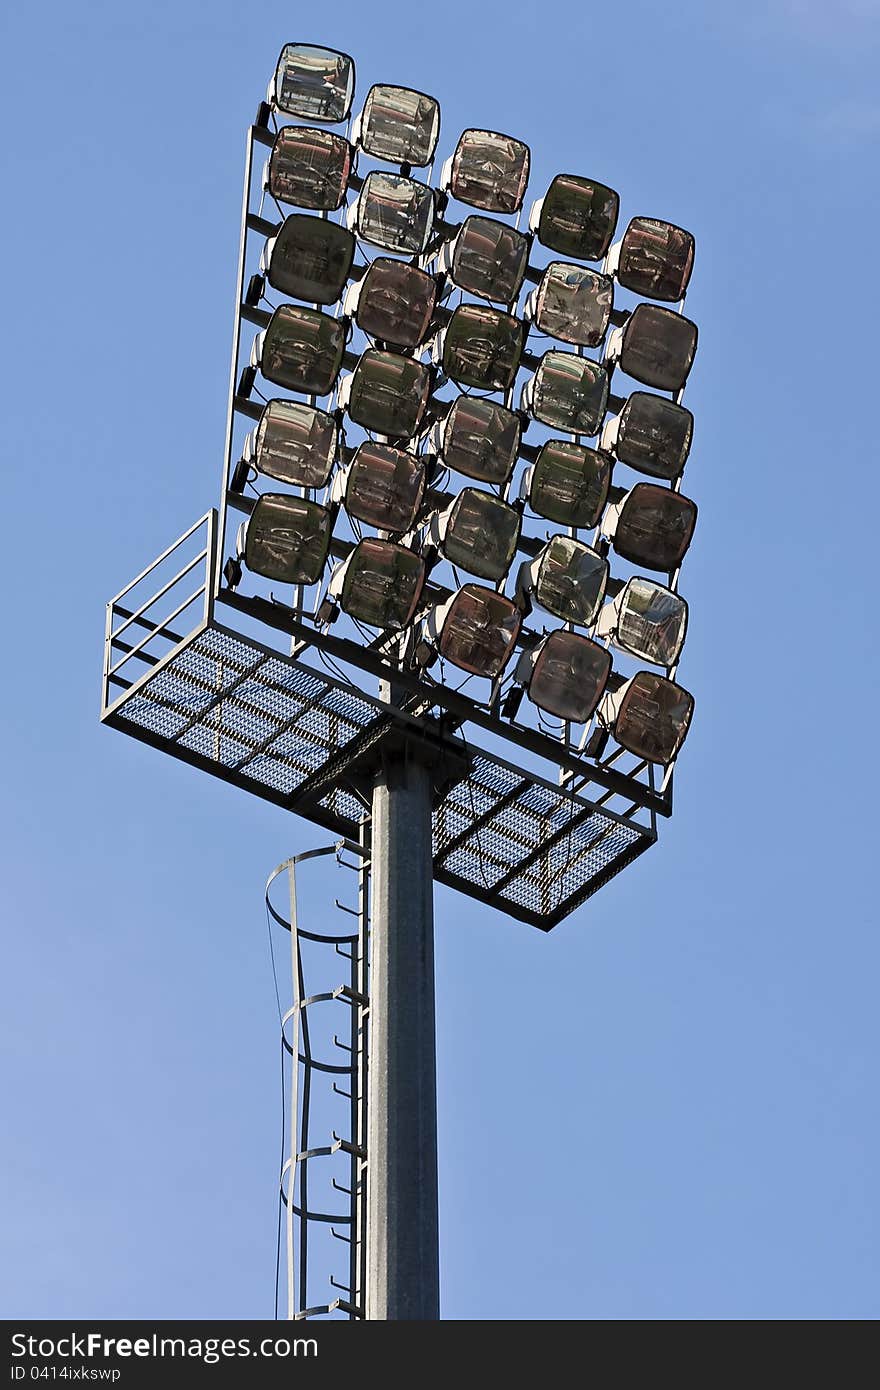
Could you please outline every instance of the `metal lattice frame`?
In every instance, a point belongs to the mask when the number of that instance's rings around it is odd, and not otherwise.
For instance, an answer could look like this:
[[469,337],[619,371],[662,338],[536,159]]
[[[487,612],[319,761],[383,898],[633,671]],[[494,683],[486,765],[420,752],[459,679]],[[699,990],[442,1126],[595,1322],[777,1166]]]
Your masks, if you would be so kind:
[[[224,780],[355,841],[366,810],[356,771],[366,748],[386,735],[390,723],[416,739],[452,741],[468,768],[466,776],[438,793],[434,816],[434,866],[436,879],[547,931],[656,841],[655,815],[666,808],[645,763],[622,767],[620,757],[598,765],[571,756],[565,782],[553,784],[542,775],[547,756],[537,734],[538,751],[520,746],[518,764],[502,756],[510,742],[486,739],[493,721],[483,717],[481,746],[475,745],[458,720],[464,697],[440,707],[446,721],[420,709],[419,697],[396,709],[355,685],[340,665],[331,671],[317,663],[321,653],[299,642],[290,656],[245,630],[242,608],[229,609],[239,627],[219,623],[210,587],[216,552],[216,515],[210,512],[108,605],[102,709],[103,721]],[[193,572],[201,566],[202,583],[193,591]]]

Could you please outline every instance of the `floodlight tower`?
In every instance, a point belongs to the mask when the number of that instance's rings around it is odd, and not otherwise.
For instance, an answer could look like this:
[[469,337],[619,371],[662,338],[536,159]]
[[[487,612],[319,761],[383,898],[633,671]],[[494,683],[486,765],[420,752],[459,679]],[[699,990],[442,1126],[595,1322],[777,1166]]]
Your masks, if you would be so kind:
[[[548,931],[657,840],[657,817],[672,814],[672,771],[692,718],[693,698],[676,680],[689,615],[677,579],[696,524],[696,504],[680,490],[694,423],[681,398],[697,347],[697,326],[681,312],[694,260],[694,237],[672,222],[636,215],[615,243],[621,203],[617,191],[583,174],[558,174],[520,227],[532,156],[525,142],[497,131],[467,128],[432,185],[441,114],[437,99],[407,87],[374,84],[352,124],[356,65],[340,51],[296,42],[286,45],[248,136],[221,502],[108,605],[102,716],[107,723],[342,835],[372,867],[370,954],[346,995],[369,1021],[369,1089],[356,1126],[367,1133],[366,1153],[352,1135],[352,1202],[367,1213],[365,1277],[353,1275],[347,1302],[291,1315],[339,1310],[352,1317],[426,1319],[439,1317],[434,982],[433,879]],[[646,389],[612,393],[618,373]],[[297,1153],[292,1153],[287,1192],[291,1218]],[[269,152],[261,178],[254,164],[258,146]],[[309,1001],[295,980],[295,1016]],[[188,593],[193,568],[204,578]]]

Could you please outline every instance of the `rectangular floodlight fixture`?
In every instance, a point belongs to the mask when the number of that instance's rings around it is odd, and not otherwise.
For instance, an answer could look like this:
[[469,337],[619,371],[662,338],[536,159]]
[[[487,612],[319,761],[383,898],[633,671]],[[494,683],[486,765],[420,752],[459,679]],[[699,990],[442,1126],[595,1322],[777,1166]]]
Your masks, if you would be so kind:
[[435,340],[434,359],[442,364],[444,374],[454,382],[486,391],[505,391],[513,385],[520,364],[524,341],[524,325],[518,318],[487,306],[463,304],[455,309],[449,322]]
[[514,557],[520,534],[521,518],[519,511],[491,493],[472,487],[465,487],[448,507],[433,519],[429,538],[449,563],[483,579],[500,580],[507,574]]
[[350,617],[367,625],[383,629],[400,630],[410,623],[417,607],[425,581],[425,563],[421,556],[399,544],[384,539],[366,538],[357,544],[344,563],[335,570],[329,586],[329,594]]
[[623,463],[647,475],[673,482],[680,477],[689,454],[693,432],[693,415],[687,408],[664,397],[637,390],[629,396],[620,414],[608,420],[602,432],[601,447],[612,453]]
[[575,354],[551,349],[544,354],[536,372],[523,386],[521,400],[522,408],[538,420],[551,427],[590,437],[596,435],[601,427],[607,405],[609,390],[608,374],[604,366]]
[[696,324],[673,310],[660,305],[640,303],[622,327],[615,330],[609,339],[606,360],[637,380],[658,390],[678,391],[684,386],[695,356],[698,330]]
[[564,256],[584,260],[599,260],[604,257],[612,241],[619,213],[619,195],[612,189],[591,179],[569,174],[560,174],[553,179],[547,193],[533,204],[529,221],[530,229],[544,246]]
[[488,212],[510,214],[518,212],[521,208],[529,178],[530,154],[528,146],[510,136],[487,130],[466,129],[460,137],[453,156],[444,164],[441,176],[441,187],[459,201]]
[[608,327],[613,306],[613,280],[608,276],[577,265],[556,261],[547,266],[539,285],[528,298],[525,308],[525,315],[539,331],[577,346],[596,346],[602,342]]
[[431,390],[433,375],[428,365],[413,358],[382,350],[370,348],[363,353],[353,374],[344,378],[340,385],[338,400],[339,408],[346,410],[352,420],[365,429],[390,438],[410,439],[418,432]]
[[383,171],[373,171],[367,175],[359,194],[348,209],[348,225],[366,242],[392,252],[412,256],[420,255],[428,245],[433,227],[435,207],[434,194],[429,186],[402,175]]
[[693,713],[694,703],[692,695],[682,687],[663,676],[648,672],[639,672],[615,691],[606,695],[600,709],[600,718],[620,745],[636,756],[655,764],[668,765],[675,758],[687,734]]
[[548,635],[533,648],[523,654],[517,668],[517,680],[525,686],[530,700],[541,709],[557,718],[577,724],[584,724],[592,718],[605,689],[611,668],[611,658],[606,648],[586,637],[566,630],[556,630]]
[[439,268],[448,273],[455,286],[475,296],[499,303],[510,304],[516,301],[528,266],[529,240],[527,236],[506,224],[491,218],[475,215],[467,218],[452,241],[444,243],[439,260]]
[[327,483],[338,452],[339,432],[335,419],[326,412],[301,402],[275,398],[266,405],[256,429],[246,437],[241,457],[261,474],[291,485],[313,488],[322,487]]
[[494,590],[475,584],[466,584],[453,596],[429,615],[426,624],[426,637],[443,659],[471,674],[492,678],[498,676],[511,658],[520,630],[521,616],[514,602]]
[[270,157],[265,166],[263,181],[264,188],[279,202],[317,211],[337,211],[344,203],[354,159],[352,147],[346,139],[333,131],[286,125],[278,132]]
[[345,121],[350,112],[355,86],[355,66],[352,58],[343,53],[321,47],[299,43],[290,43],[283,46],[269,91],[269,100],[279,111],[302,118],[334,123]]
[[607,454],[573,442],[562,440],[551,440],[541,446],[537,460],[523,475],[523,493],[531,510],[538,515],[562,525],[591,528],[598,524],[609,494],[612,460]]
[[522,422],[516,413],[497,402],[472,396],[462,395],[455,398],[444,418],[432,431],[431,441],[445,466],[470,478],[490,483],[503,484],[510,478],[517,460],[522,436]]
[[265,494],[257,500],[251,516],[240,528],[238,545],[239,557],[253,573],[287,584],[314,584],[320,579],[328,553],[332,527],[332,519],[329,510],[315,502],[285,494]]
[[378,443],[368,442],[359,446],[351,463],[335,476],[333,488],[333,500],[342,503],[350,516],[363,523],[389,532],[404,533],[412,526],[424,495],[426,480],[426,467],[423,459],[409,451]]
[[606,268],[609,274],[615,274],[620,285],[641,296],[666,301],[679,301],[684,298],[694,263],[695,242],[692,234],[673,224],[653,218],[635,217],[630,222],[622,239],[611,248]]
[[552,537],[535,558],[521,567],[517,583],[517,596],[521,603],[529,605],[532,601],[562,621],[588,627],[593,624],[605,594],[609,569],[607,560],[586,544],[572,537],[557,535]]
[[428,334],[437,301],[438,287],[435,278],[416,266],[388,257],[376,257],[370,264],[363,278],[351,285],[345,297],[345,313],[353,317],[361,331],[378,342],[402,348],[414,348],[420,345]]
[[597,634],[609,637],[616,646],[642,660],[669,668],[678,662],[686,635],[688,610],[685,600],[669,589],[651,580],[638,576],[630,579],[619,594],[601,610],[597,625]]
[[672,572],[679,567],[690,544],[696,523],[697,509],[695,503],[683,495],[654,484],[638,483],[622,499],[609,506],[602,521],[602,532],[611,539],[615,552],[632,563],[653,570]]
[[355,121],[352,132],[353,141],[371,157],[398,165],[421,167],[429,165],[434,157],[440,126],[440,107],[436,99],[416,90],[388,85],[374,85],[368,93],[363,111]]
[[291,390],[305,394],[323,396],[331,392],[338,376],[345,349],[347,326],[345,321],[299,305],[283,304],[274,311],[268,327],[255,337],[252,349],[251,366],[259,369],[266,380]]
[[277,234],[267,240],[261,259],[261,268],[273,288],[292,298],[323,305],[334,304],[339,298],[347,282],[355,254],[355,239],[351,232],[337,223],[307,214],[293,214],[286,218]]

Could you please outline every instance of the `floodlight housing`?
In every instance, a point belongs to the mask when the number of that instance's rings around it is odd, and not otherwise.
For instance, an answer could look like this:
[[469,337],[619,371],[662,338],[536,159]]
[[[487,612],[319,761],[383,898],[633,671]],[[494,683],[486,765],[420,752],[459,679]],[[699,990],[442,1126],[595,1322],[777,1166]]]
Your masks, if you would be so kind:
[[367,175],[359,194],[349,208],[347,216],[348,224],[365,241],[389,251],[411,256],[419,255],[424,251],[430,239],[433,226],[435,207],[433,190],[427,185],[399,174],[383,171],[373,171]]
[[425,582],[425,563],[421,556],[401,545],[385,539],[366,538],[356,545],[344,563],[335,570],[328,587],[329,594],[349,616],[365,624],[383,629],[399,630],[407,626],[414,616]]
[[275,310],[267,328],[255,337],[252,349],[251,365],[259,369],[267,380],[293,391],[320,396],[329,394],[337,378],[345,349],[347,330],[346,321],[300,305],[283,304]]
[[653,218],[636,217],[631,220],[621,241],[611,248],[606,269],[615,275],[622,286],[641,296],[671,302],[684,299],[694,262],[695,242],[692,234],[673,224]]
[[611,538],[615,552],[634,564],[651,570],[672,572],[678,568],[691,542],[696,522],[697,508],[695,503],[681,494],[655,484],[638,483],[620,500],[608,507],[601,528]]
[[492,589],[475,584],[467,584],[429,615],[426,625],[426,635],[443,658],[464,671],[491,679],[500,674],[512,656],[521,626],[521,616],[513,601]]
[[664,676],[643,671],[638,673],[616,691],[607,695],[602,703],[600,717],[620,745],[638,757],[652,763],[667,765],[675,758],[688,732],[694,708],[693,696],[681,686]]
[[286,126],[279,131],[264,171],[263,186],[277,201],[317,211],[334,211],[340,208],[344,201],[354,160],[354,150],[346,139],[335,132],[298,126]]
[[497,132],[468,128],[461,134],[453,156],[443,166],[440,185],[459,201],[489,212],[512,214],[521,208],[529,178],[530,154],[528,146],[512,137]]
[[293,298],[324,305],[335,303],[340,298],[348,279],[355,253],[355,239],[351,232],[336,222],[307,214],[296,213],[287,217],[276,235],[267,240],[261,258],[261,269],[274,289]]
[[333,488],[334,500],[343,502],[349,515],[364,523],[389,532],[402,533],[408,530],[414,521],[425,491],[426,469],[424,460],[411,452],[371,441],[360,445],[351,463],[335,477]]
[[397,165],[408,164],[415,167],[424,167],[431,163],[436,148],[440,126],[440,106],[435,98],[415,90],[396,86],[377,84],[370,88],[362,112],[355,121],[352,133],[354,142],[368,155]]
[[274,78],[270,86],[269,98],[279,110],[298,117],[337,124],[347,119],[353,99],[355,83],[355,63],[349,55],[322,47],[299,43],[289,43],[282,48]]
[[445,510],[432,520],[430,538],[451,565],[484,579],[499,580],[507,574],[516,552],[521,528],[521,513],[494,494],[472,487],[465,487]]
[[600,612],[596,633],[610,637],[614,644],[637,658],[669,668],[677,663],[685,640],[688,612],[686,601],[671,590],[650,579],[639,576],[629,579],[621,592]]
[[530,508],[538,515],[566,526],[591,528],[597,525],[607,501],[611,481],[612,461],[607,454],[570,441],[553,439],[542,445],[536,461],[524,474],[522,487]]
[[673,310],[657,304],[639,303],[623,326],[615,330],[609,340],[605,359],[642,383],[660,390],[678,391],[684,386],[695,356],[698,332],[696,324]]
[[611,277],[577,265],[555,261],[545,269],[541,282],[526,301],[525,313],[539,331],[569,343],[581,346],[597,346],[605,336],[613,306],[613,281]]
[[517,461],[522,433],[522,422],[517,414],[495,401],[464,395],[456,398],[442,421],[432,430],[432,443],[446,466],[466,476],[485,482],[501,484],[509,479]]
[[467,218],[452,241],[444,243],[439,263],[457,287],[476,296],[500,303],[511,304],[517,299],[528,265],[529,241],[525,235],[504,223],[486,217],[474,215]]
[[286,584],[312,584],[319,580],[327,557],[332,531],[332,517],[328,509],[315,502],[287,494],[265,494],[257,500],[250,518],[240,529],[238,551],[248,569],[267,578]]
[[517,678],[526,688],[531,701],[546,712],[568,722],[582,724],[590,720],[602,697],[611,668],[611,658],[606,648],[584,636],[563,629],[551,632],[535,647],[524,653],[517,667]]
[[588,627],[592,625],[604,597],[609,569],[607,560],[590,547],[573,537],[556,534],[550,540],[533,560],[522,565],[516,589],[522,601],[532,600],[560,620]]
[[536,372],[523,386],[521,399],[523,408],[544,424],[573,433],[591,436],[598,434],[606,411],[609,389],[608,374],[604,366],[575,354],[551,349],[544,354]]
[[378,349],[368,349],[363,353],[353,374],[343,379],[339,393],[339,407],[347,410],[351,419],[365,429],[392,438],[410,438],[417,433],[426,408],[432,385],[432,371],[428,365],[409,357]]
[[359,328],[371,338],[403,348],[413,348],[419,345],[427,335],[437,302],[438,287],[435,278],[417,267],[389,257],[376,257],[370,264],[364,276],[350,287],[345,300],[345,312],[353,316]]
[[338,452],[338,426],[330,414],[302,402],[275,398],[266,405],[256,429],[246,436],[242,457],[261,474],[291,485],[311,488],[325,486]]
[[585,260],[598,260],[604,257],[612,241],[619,213],[619,195],[612,189],[591,179],[569,174],[560,174],[554,178],[547,193],[533,205],[530,216],[530,229],[544,246],[565,256]]
[[601,447],[613,453],[621,462],[645,474],[672,482],[680,476],[688,457],[693,436],[693,415],[687,408],[664,397],[637,390],[629,396],[620,414],[607,421],[602,433]]
[[463,304],[455,309],[449,322],[438,336],[435,347],[435,359],[440,361],[446,376],[456,382],[487,391],[505,391],[513,384],[519,367],[524,343],[525,329],[523,322],[514,316],[483,305]]

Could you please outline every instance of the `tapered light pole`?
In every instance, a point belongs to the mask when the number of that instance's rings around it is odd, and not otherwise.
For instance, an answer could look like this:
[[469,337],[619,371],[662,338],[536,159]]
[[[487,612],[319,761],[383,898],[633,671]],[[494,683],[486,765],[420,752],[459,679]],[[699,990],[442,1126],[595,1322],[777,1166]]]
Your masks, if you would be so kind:
[[374,1320],[433,1320],[439,1318],[439,1278],[433,912],[432,773],[411,744],[406,744],[386,756],[375,776],[372,794],[372,874],[367,1254],[367,1318]]

